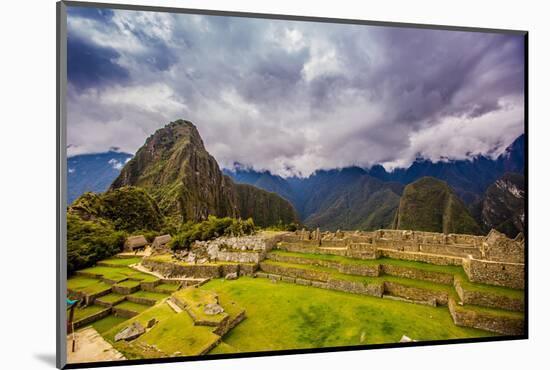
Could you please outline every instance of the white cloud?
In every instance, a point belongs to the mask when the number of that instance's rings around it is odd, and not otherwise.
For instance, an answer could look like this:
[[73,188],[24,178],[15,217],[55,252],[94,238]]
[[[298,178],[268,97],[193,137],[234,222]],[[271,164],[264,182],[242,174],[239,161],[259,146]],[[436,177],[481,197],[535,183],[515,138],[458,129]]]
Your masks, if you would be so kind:
[[108,162],[113,168],[114,169],[119,171],[123,169],[124,164],[117,160],[113,158],[114,159],[110,159]]

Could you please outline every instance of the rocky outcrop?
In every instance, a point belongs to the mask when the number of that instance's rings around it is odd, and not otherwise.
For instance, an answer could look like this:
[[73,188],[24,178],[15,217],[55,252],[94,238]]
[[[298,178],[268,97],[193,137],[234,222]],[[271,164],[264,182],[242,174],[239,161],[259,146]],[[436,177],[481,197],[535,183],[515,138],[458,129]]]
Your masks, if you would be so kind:
[[524,232],[525,214],[525,191],[524,176],[517,173],[507,173],[487,189],[481,205],[481,221],[484,228],[488,230],[493,228],[504,233],[513,239],[519,232]]
[[143,334],[145,333],[145,329],[140,323],[136,321],[116,334],[114,338],[115,342],[122,340],[130,341],[137,338]]

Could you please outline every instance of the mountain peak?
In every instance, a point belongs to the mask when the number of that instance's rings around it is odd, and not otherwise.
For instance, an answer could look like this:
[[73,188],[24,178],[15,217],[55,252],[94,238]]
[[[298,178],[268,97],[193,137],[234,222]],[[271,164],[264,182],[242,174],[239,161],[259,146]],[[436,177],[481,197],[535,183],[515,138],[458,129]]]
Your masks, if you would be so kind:
[[[294,209],[289,203],[278,196],[256,188],[246,189],[234,184],[231,179],[223,174],[214,158],[206,150],[197,128],[190,121],[176,120],[159,129],[149,137],[133,158],[128,162],[110,188],[115,189],[125,186],[137,186],[148,190],[166,215],[178,216],[184,221],[190,220],[197,221],[206,219],[210,215],[236,217],[253,217],[258,224],[270,224],[279,219],[286,223],[297,221]],[[278,205],[269,211],[261,213],[259,205],[261,202]]]

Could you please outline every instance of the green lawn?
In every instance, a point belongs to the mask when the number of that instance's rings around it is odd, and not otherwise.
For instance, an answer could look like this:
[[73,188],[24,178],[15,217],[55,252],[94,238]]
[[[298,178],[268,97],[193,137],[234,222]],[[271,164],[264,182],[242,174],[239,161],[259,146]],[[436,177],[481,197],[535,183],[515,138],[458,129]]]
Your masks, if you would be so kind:
[[140,282],[139,281],[129,280],[124,280],[126,281],[119,282],[114,285],[116,286],[130,288],[132,288],[140,286]]
[[156,286],[156,288],[158,288],[171,291],[174,292],[178,290],[178,284],[163,283]]
[[118,301],[124,297],[124,295],[122,295],[115,293],[110,293],[110,294],[100,297],[97,299],[103,302],[112,304],[113,303]]
[[105,290],[110,288],[110,285],[100,281],[96,279],[85,277],[79,276],[75,276],[67,279],[67,288],[71,290],[77,291],[88,295],[97,293]]
[[[219,336],[212,333],[212,327],[200,326],[195,326],[189,315],[184,311],[177,314],[165,303],[161,303],[145,311],[139,315],[116,326],[104,334],[104,337],[129,359],[169,357],[180,351],[180,356],[195,355],[200,353],[219,340]],[[155,318],[158,322],[152,329],[135,340],[130,342],[120,341],[114,343],[114,336],[121,330],[135,321],[140,322],[144,327],[151,318]],[[154,346],[160,351],[156,351],[147,346]]]
[[80,321],[80,320],[93,315],[97,313],[106,309],[108,308],[97,305],[91,305],[84,308],[76,308],[74,312],[73,322]]
[[140,290],[132,294],[131,295],[131,296],[139,298],[144,298],[159,301],[169,296],[168,294],[160,293],[156,292],[152,292]]
[[130,258],[113,258],[100,261],[101,262],[106,263],[110,265],[117,266],[127,266],[135,264],[140,262],[142,258],[140,257],[134,257]]
[[125,301],[118,304],[114,307],[140,313],[151,307],[149,306],[140,304],[132,302],[126,301]]
[[267,279],[257,279],[242,277],[235,281],[212,280],[199,289],[212,290],[235,302],[246,310],[246,319],[224,337],[225,345],[211,352],[218,353],[238,351],[242,352],[320,347],[398,342],[402,335],[406,335],[416,340],[433,340],[493,336],[494,334],[480,330],[455,326],[446,307],[433,307],[383,299],[285,283],[280,281],[273,283]]
[[127,320],[126,318],[118,317],[114,315],[110,315],[108,316],[95,322],[91,325],[101,334],[102,334],[106,332],[112,328]]
[[129,278],[145,281],[154,281],[159,279],[153,275],[152,275],[137,271],[126,266],[122,265],[120,267],[104,266],[96,266],[87,268],[80,271],[85,272],[100,275],[110,280],[119,281]]
[[468,305],[458,306],[457,304],[456,309],[459,311],[475,311],[479,313],[488,315],[504,317],[516,319],[524,319],[524,313],[522,312],[511,311],[492,308],[474,305]]
[[208,304],[213,304],[217,303],[217,294],[212,291],[194,288],[193,286],[179,291],[173,294],[173,297],[185,303],[187,307],[187,309],[191,311],[198,321],[221,322],[228,314],[224,312],[214,315],[208,315],[204,313],[204,307]]

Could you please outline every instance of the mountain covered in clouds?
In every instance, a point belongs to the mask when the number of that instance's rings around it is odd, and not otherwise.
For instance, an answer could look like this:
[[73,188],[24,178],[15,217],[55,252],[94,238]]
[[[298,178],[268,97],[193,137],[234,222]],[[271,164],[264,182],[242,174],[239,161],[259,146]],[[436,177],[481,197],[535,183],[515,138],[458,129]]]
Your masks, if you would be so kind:
[[368,170],[369,174],[384,181],[394,181],[404,184],[408,184],[422,177],[430,176],[447,182],[454,190],[468,205],[479,201],[486,189],[506,172],[516,172],[520,173],[524,172],[525,152],[525,138],[522,134],[507,148],[505,152],[494,160],[485,156],[477,156],[470,160],[455,160],[434,162],[427,160],[417,160],[409,167],[405,169],[397,169],[389,173],[381,165],[374,166]]
[[114,151],[94,154],[85,154],[68,157],[67,162],[68,171],[67,175],[68,187],[67,201],[69,205],[82,194],[86,192],[91,192],[100,193],[106,191],[114,180],[119,174],[122,168],[125,164],[132,156],[131,154]]
[[444,181],[465,204],[474,207],[481,202],[488,187],[507,172],[524,172],[524,135],[521,135],[508,147],[504,153],[495,159],[484,156],[478,156],[470,160],[459,160],[434,162],[426,160],[417,160],[410,167],[389,172],[379,165],[366,169],[357,167],[329,170],[320,170],[306,178],[292,177],[285,179],[265,171],[256,171],[239,164],[232,170],[224,170],[226,174],[232,177],[236,182],[250,184],[279,194],[293,204],[305,225],[330,229],[372,229],[391,226],[404,186],[425,177],[430,177]]
[[158,130],[150,136],[136,154],[124,167],[117,178],[113,182],[110,188],[112,190],[128,186],[134,186],[147,190],[156,202],[164,215],[184,221],[200,221],[206,219],[209,215],[247,218],[252,217],[257,225],[267,226],[279,223],[287,224],[300,221],[291,203],[276,194],[245,184],[235,184],[231,178],[223,174],[214,157],[207,152],[197,128],[189,121],[177,120]]

